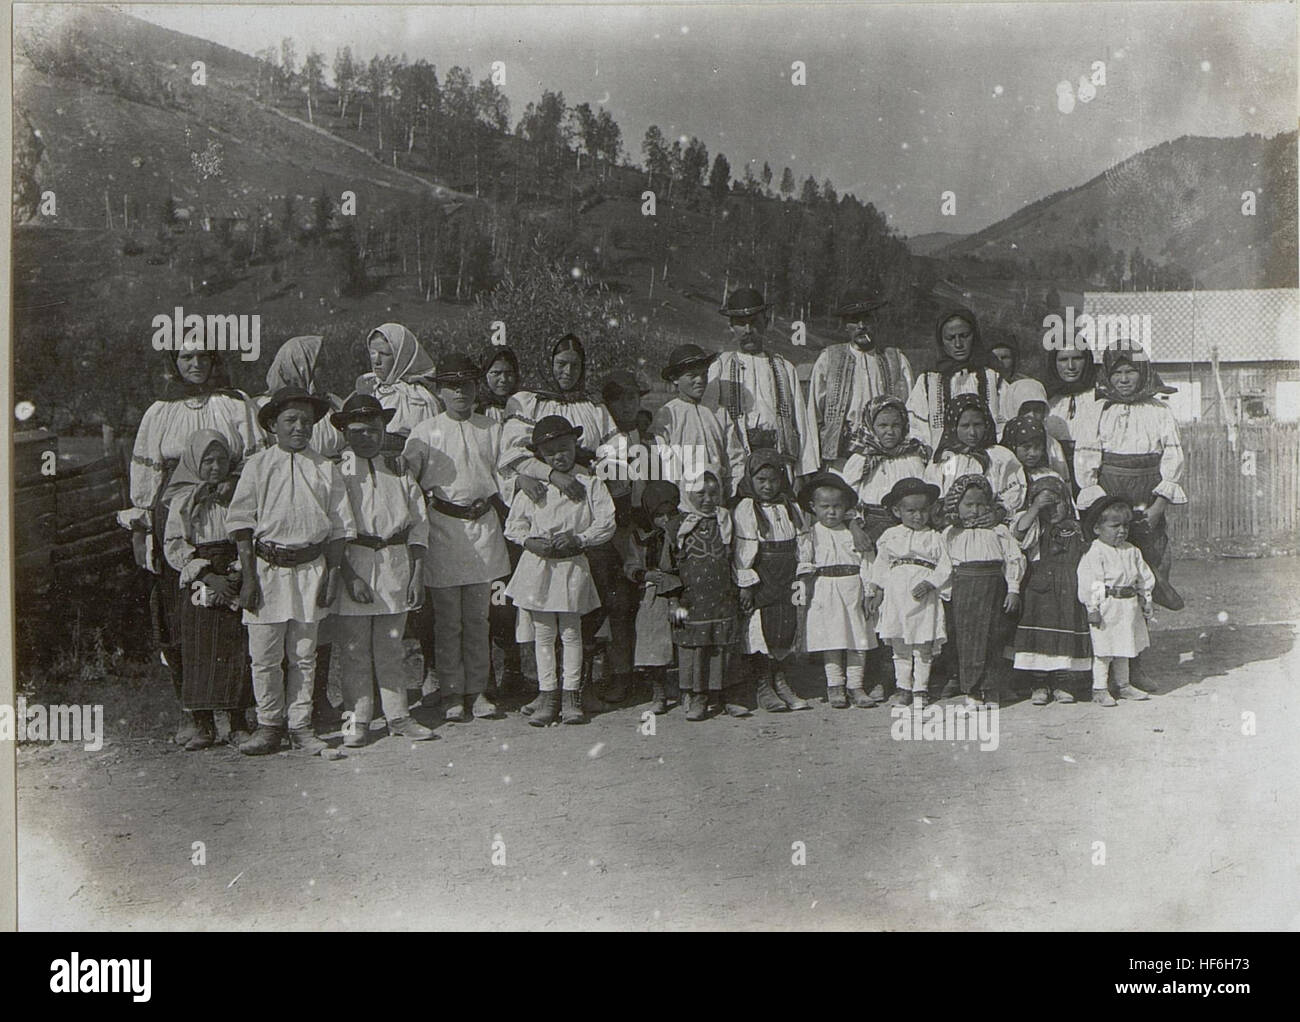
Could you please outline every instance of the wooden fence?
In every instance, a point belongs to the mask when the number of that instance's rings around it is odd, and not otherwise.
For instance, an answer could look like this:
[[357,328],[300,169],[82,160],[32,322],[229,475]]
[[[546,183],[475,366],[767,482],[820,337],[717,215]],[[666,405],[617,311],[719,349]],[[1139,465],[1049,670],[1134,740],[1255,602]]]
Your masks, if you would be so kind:
[[1171,527],[1176,541],[1211,542],[1221,539],[1270,538],[1293,534],[1300,526],[1300,423],[1279,423],[1266,427],[1241,427],[1235,450],[1229,445],[1226,427],[1200,423],[1180,425],[1180,436],[1188,463],[1183,484],[1190,502],[1184,507],[1171,510]]

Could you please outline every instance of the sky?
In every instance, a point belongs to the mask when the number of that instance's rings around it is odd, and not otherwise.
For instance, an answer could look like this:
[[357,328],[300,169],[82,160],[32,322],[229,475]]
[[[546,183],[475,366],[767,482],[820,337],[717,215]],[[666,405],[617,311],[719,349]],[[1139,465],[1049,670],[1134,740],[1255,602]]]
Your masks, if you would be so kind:
[[[469,66],[478,81],[504,60],[512,123],[544,89],[562,91],[567,103],[604,104],[621,126],[625,149],[641,164],[641,140],[652,123],[670,137],[697,135],[713,154],[724,152],[737,178],[747,161],[770,162],[777,182],[786,165],[800,182],[810,174],[879,207],[902,234],[977,231],[1048,194],[1083,183],[1130,155],[1179,136],[1271,135],[1297,127],[1294,2],[1158,3],[941,3],[560,5],[122,5],[127,14],[250,53],[292,36],[300,57],[314,47],[331,63],[336,49],[349,44],[357,57],[389,52],[435,63],[440,79],[455,64]],[[1097,60],[1105,63],[1105,82],[1086,103],[1079,79],[1092,77]],[[796,60],[805,67],[806,84],[792,84]]]

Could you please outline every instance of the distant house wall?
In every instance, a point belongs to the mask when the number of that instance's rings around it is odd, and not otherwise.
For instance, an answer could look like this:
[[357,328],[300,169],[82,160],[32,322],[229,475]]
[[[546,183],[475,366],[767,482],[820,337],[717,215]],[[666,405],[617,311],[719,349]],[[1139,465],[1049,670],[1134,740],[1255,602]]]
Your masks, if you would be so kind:
[[1268,421],[1300,422],[1300,362],[1220,363],[1219,373],[1227,406],[1226,418],[1212,367],[1209,363],[1157,363],[1157,368],[1163,381],[1178,389],[1178,393],[1169,397],[1169,403],[1180,422],[1198,421],[1221,424],[1230,421],[1250,424]]

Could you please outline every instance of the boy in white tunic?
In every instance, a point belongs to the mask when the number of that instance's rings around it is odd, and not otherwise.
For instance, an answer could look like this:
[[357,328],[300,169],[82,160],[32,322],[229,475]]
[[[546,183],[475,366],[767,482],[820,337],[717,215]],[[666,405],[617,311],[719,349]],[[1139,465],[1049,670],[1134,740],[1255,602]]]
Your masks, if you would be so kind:
[[1093,651],[1093,700],[1104,706],[1116,706],[1107,684],[1113,675],[1118,697],[1139,701],[1149,699],[1147,693],[1129,684],[1129,660],[1150,646],[1147,622],[1152,616],[1151,599],[1156,577],[1136,546],[1127,542],[1133,506],[1123,497],[1106,497],[1089,508],[1088,521],[1095,538],[1078,564],[1078,598],[1087,607]]
[[867,615],[865,594],[874,553],[859,551],[847,522],[848,513],[857,505],[856,493],[840,476],[831,472],[816,474],[802,489],[799,502],[815,519],[802,548],[798,573],[805,592],[807,612],[804,649],[821,654],[827,683],[828,703],[834,708],[860,707],[869,708],[880,702],[867,696],[864,685],[865,651],[877,648],[874,617]]
[[344,730],[344,746],[359,747],[367,742],[374,706],[373,690],[377,685],[388,733],[417,741],[434,738],[433,731],[411,718],[403,674],[403,636],[408,612],[421,604],[423,560],[428,541],[428,523],[420,491],[408,473],[396,471],[381,454],[386,427],[396,413],[368,395],[354,395],[329,420],[347,444],[340,467],[359,533],[347,546],[342,566],[343,583],[331,624],[336,652],[334,661],[341,680],[344,701],[353,715]]
[[[239,750],[252,756],[278,751],[287,728],[293,747],[314,754],[327,748],[311,728],[312,699],[318,627],[337,595],[345,543],[356,536],[354,516],[338,466],[309,448],[314,425],[329,409],[328,401],[293,386],[276,392],[257,414],[260,426],[276,436],[276,445],[247,460],[226,515],[227,532],[236,541],[243,579],[239,597],[248,631],[258,723],[257,731]],[[288,661],[287,673],[280,668],[283,659]]]
[[584,550],[604,544],[615,534],[615,508],[604,482],[587,472],[575,472],[577,444],[581,432],[560,415],[547,415],[534,428],[529,449],[560,476],[568,476],[585,490],[580,499],[574,499],[549,482],[540,501],[523,489],[515,495],[505,527],[505,536],[525,549],[505,593],[518,607],[519,641],[534,641],[540,691],[536,701],[523,709],[533,726],[547,726],[557,718],[555,643],[558,633],[563,649],[563,723],[581,724],[587,721],[579,700],[583,661],[581,616],[599,607],[599,596]]
[[658,452],[659,478],[688,488],[699,484],[699,477],[706,469],[715,472],[722,486],[724,498],[729,499],[744,472],[745,449],[735,422],[726,408],[711,409],[702,403],[708,380],[709,368],[718,358],[717,353],[708,353],[695,344],[683,344],[673,349],[660,376],[675,389],[675,395],[655,413],[651,430]]
[[431,534],[430,554],[425,561],[425,584],[429,587],[438,635],[434,661],[443,691],[444,719],[460,722],[468,716],[496,717],[499,709],[486,695],[491,668],[489,617],[492,582],[509,572],[509,559],[493,500],[502,490],[497,468],[500,456],[500,430],[488,417],[473,412],[481,371],[470,355],[455,352],[444,359],[436,377],[445,411],[414,426],[402,456],[427,499]]

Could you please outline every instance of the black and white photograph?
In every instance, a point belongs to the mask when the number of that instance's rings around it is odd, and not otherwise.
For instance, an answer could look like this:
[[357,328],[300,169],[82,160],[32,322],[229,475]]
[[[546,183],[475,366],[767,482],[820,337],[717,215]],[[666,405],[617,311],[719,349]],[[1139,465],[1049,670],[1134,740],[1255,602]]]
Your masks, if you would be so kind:
[[[4,927],[27,931],[526,931],[1251,932],[1300,929],[1298,627],[1300,608],[1300,286],[1297,249],[1297,20],[1294,0],[1117,2],[489,4],[13,3],[6,516],[0,735],[15,877]],[[1229,960],[1141,960],[1138,944],[1112,944],[1114,992],[1249,995],[1252,976]],[[39,981],[56,993],[91,990],[75,958]]]

